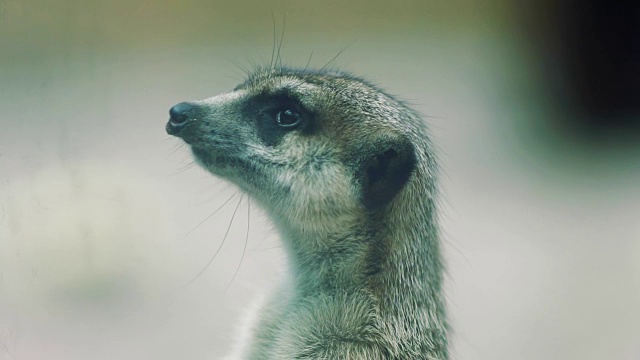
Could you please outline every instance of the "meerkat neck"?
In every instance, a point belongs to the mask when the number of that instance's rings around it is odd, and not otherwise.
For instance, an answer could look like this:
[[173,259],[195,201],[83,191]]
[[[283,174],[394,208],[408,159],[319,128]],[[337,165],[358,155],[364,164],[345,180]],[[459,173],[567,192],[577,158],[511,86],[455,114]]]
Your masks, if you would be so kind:
[[289,231],[283,233],[283,238],[287,243],[288,257],[291,269],[293,285],[296,289],[296,293],[303,296],[340,291],[351,291],[361,287],[366,280],[366,273],[365,268],[369,252],[369,245],[363,230],[356,227],[349,227],[348,229],[338,228],[333,231],[325,233],[305,234]]
[[[411,218],[417,214],[403,214],[403,220],[388,214],[382,217],[374,216],[356,225],[337,227],[328,233],[302,234],[291,231],[283,231],[283,238],[287,244],[288,254],[294,285],[300,291],[295,293],[307,295],[326,292],[359,290],[367,287],[382,298],[398,297],[405,298],[423,298],[440,294],[442,268],[437,231],[434,226],[425,226],[425,216],[431,217],[429,209],[425,209],[427,213],[419,215],[422,226],[413,226],[419,220]],[[396,209],[396,213],[402,213],[402,209]],[[428,224],[432,224],[433,220],[429,218]]]
[[[396,201],[394,205],[380,213],[366,215],[365,221],[339,222],[329,231],[310,234],[291,231],[282,232],[292,270],[294,296],[309,297],[337,294],[343,296],[364,291],[373,296],[378,305],[378,314],[382,317],[392,333],[405,334],[408,326],[436,348],[445,351],[447,346],[445,304],[442,288],[443,265],[441,257],[432,188],[421,182],[417,182]],[[422,201],[416,201],[417,194],[422,197]],[[415,319],[424,319],[417,325]]]
[[[390,308],[402,308],[410,307],[412,311],[417,311],[426,304],[437,311],[437,317],[444,317],[444,303],[442,297],[442,276],[443,268],[437,229],[431,221],[422,223],[427,225],[416,227],[411,225],[412,221],[405,218],[405,227],[400,219],[396,219],[392,224],[393,228],[385,239],[388,243],[380,250],[387,253],[380,256],[380,274],[372,277],[372,287],[378,298],[386,301],[384,306]],[[416,214],[406,214],[405,217],[411,217]]]

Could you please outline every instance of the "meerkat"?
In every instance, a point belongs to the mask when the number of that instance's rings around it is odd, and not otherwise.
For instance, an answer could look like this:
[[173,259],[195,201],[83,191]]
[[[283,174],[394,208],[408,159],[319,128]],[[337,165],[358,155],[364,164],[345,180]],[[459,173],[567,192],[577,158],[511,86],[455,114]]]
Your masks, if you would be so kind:
[[259,308],[244,337],[247,341],[230,359],[448,359],[447,326],[443,290],[443,269],[436,216],[437,170],[435,155],[426,125],[416,111],[363,79],[344,72],[270,67],[257,70],[232,91],[204,100],[179,103],[171,108],[166,131],[188,143],[197,162],[214,175],[234,183],[265,209],[280,234],[288,260],[289,275]]

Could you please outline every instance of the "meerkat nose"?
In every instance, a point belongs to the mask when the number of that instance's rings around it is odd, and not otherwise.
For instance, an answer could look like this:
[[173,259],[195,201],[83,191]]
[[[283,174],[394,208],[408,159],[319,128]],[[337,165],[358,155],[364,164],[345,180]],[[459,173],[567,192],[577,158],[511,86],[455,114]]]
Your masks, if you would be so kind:
[[186,102],[182,102],[172,107],[169,111],[170,118],[166,128],[168,133],[172,135],[176,134],[186,125],[189,120],[193,118],[193,113],[197,110],[197,106],[193,104]]
[[194,107],[191,103],[183,102],[172,107],[169,111],[170,117],[170,121],[175,125],[184,125],[190,117],[189,115],[192,111]]

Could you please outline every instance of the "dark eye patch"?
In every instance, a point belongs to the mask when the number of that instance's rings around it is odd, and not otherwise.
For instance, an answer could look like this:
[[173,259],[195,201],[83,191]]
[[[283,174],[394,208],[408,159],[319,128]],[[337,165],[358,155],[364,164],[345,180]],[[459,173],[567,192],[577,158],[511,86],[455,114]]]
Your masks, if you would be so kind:
[[[296,97],[284,90],[276,93],[266,94],[258,94],[246,100],[246,104],[243,111],[243,118],[253,122],[258,136],[265,145],[270,146],[274,146],[278,145],[286,134],[292,131],[296,131],[307,134],[312,127],[313,118],[313,114],[302,106]],[[292,122],[294,116],[297,120],[296,124]]]

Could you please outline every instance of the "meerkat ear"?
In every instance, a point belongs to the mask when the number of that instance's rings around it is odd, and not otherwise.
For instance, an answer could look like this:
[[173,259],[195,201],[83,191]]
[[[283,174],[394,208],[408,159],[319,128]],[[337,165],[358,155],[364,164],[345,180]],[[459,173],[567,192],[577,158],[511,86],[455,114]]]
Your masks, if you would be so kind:
[[385,141],[383,146],[377,145],[373,151],[367,153],[367,157],[364,161],[362,172],[363,180],[363,203],[367,209],[374,210],[386,205],[395,197],[408,181],[416,166],[416,156],[414,147],[410,141],[404,137],[391,141]]

